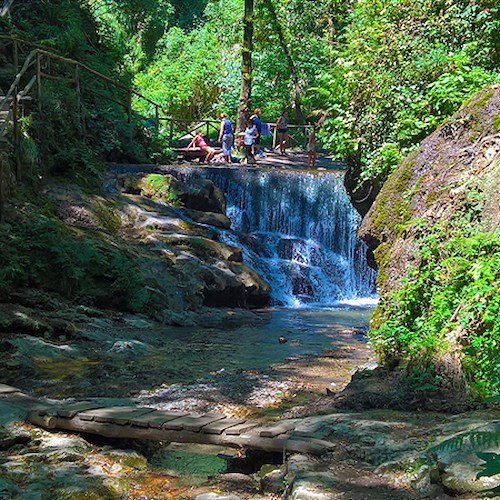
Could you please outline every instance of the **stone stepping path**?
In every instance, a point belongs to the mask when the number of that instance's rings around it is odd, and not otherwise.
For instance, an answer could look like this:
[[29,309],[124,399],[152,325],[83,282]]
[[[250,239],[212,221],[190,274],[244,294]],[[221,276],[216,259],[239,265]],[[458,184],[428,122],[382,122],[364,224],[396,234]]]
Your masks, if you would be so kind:
[[28,419],[32,424],[48,429],[54,429],[95,434],[113,438],[148,439],[168,442],[214,444],[239,448],[249,448],[277,452],[321,454],[333,448],[333,443],[322,439],[318,431],[323,424],[308,423],[300,419],[284,420],[271,424],[261,424],[255,421],[227,417],[221,413],[211,412],[201,414],[159,410],[152,408],[133,406],[108,406],[104,403],[85,401],[68,403],[47,401],[34,399],[15,388],[0,384],[0,398],[12,399],[25,405],[29,411]]

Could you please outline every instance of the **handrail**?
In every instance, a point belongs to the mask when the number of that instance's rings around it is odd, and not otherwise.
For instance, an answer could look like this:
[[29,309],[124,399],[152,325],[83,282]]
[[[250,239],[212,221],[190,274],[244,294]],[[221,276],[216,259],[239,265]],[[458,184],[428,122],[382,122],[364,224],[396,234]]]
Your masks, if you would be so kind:
[[29,67],[31,62],[34,58],[38,49],[34,49],[27,57],[24,64],[22,68],[16,76],[11,86],[5,95],[2,101],[0,101],[0,109],[2,109],[5,104],[10,98],[16,89],[20,81],[21,77],[25,74]]
[[[20,181],[22,170],[19,147],[18,102],[27,95],[36,83],[38,95],[38,108],[40,113],[42,104],[41,97],[42,80],[55,77],[42,72],[41,61],[45,57],[50,63],[51,59],[74,67],[75,77],[69,80],[76,88],[79,109],[81,109],[81,93],[80,70],[84,70],[90,74],[126,92],[128,97],[126,104],[117,101],[106,95],[100,95],[104,98],[111,100],[126,109],[129,123],[132,118],[132,108],[131,101],[133,96],[142,99],[154,107],[156,120],[154,125],[158,128],[161,106],[134,89],[105,75],[78,61],[63,56],[40,45],[32,43],[14,36],[0,35],[0,40],[7,40],[13,44],[14,62],[15,70],[18,71],[7,93],[0,100],[0,109],[4,108],[5,104],[11,100],[12,113],[7,118],[1,129],[6,129],[9,122],[13,122],[13,140],[16,159],[16,178]],[[18,88],[22,78],[34,63],[36,63],[35,74],[20,92]],[[33,48],[24,61],[22,68],[19,71],[19,48],[22,44]],[[79,111],[79,118],[82,124],[82,137],[85,138],[85,124]],[[93,91],[89,87],[88,91]]]
[[27,56],[30,57],[35,51],[37,53],[83,69],[103,80],[127,92],[131,95],[134,95],[142,99],[155,107],[157,117],[162,108],[161,105],[150,99],[134,89],[115,80],[91,68],[85,64],[70,58],[67,58],[58,54],[56,50],[48,50],[45,46],[33,43],[14,36],[4,35],[0,35],[0,39],[7,40],[14,42],[20,43],[36,48]]
[[[37,44],[33,42],[29,41],[13,35],[0,35],[0,39],[4,40],[8,40],[14,42],[16,42],[21,45],[26,45],[34,48],[38,48],[43,50],[47,50],[49,47],[45,45]],[[54,48],[50,47],[51,51],[55,53],[61,53],[56,49],[52,49]]]

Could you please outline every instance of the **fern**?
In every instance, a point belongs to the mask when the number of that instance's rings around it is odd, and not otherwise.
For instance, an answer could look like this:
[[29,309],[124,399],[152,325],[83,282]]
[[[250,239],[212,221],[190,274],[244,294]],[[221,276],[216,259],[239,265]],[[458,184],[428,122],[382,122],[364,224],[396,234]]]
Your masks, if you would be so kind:
[[476,448],[486,449],[492,447],[500,447],[500,432],[472,431],[474,432],[465,432],[451,438],[431,448],[431,451],[437,452],[442,451],[452,451],[467,448],[478,449]]

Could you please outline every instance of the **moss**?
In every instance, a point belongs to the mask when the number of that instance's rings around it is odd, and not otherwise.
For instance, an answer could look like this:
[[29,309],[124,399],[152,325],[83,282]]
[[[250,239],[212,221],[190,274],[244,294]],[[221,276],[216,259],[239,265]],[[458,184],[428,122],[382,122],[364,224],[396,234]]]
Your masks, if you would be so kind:
[[396,225],[403,223],[405,218],[409,216],[407,208],[408,202],[407,196],[408,196],[409,185],[414,171],[414,164],[416,152],[414,152],[404,160],[400,167],[389,179],[384,186],[377,200],[377,214],[372,226],[376,234],[380,235],[388,228],[391,232]]
[[91,483],[93,484],[53,488],[41,497],[44,500],[52,499],[65,500],[117,500],[122,498],[122,494],[109,490],[106,486],[95,483]]
[[177,202],[179,198],[179,194],[175,188],[175,180],[171,175],[151,174],[140,180],[139,186],[143,195],[172,204]]
[[147,458],[134,452],[130,452],[120,451],[113,450],[108,452],[103,453],[104,456],[114,462],[118,463],[124,467],[139,470],[146,470],[148,466]]
[[93,207],[96,215],[100,223],[109,231],[113,233],[118,232],[121,227],[121,219],[119,215],[114,208],[113,204],[109,201],[105,200],[104,201],[96,202]]
[[478,108],[484,107],[494,94],[494,90],[488,90],[472,104]]
[[500,129],[500,113],[496,114],[493,120],[493,127],[495,132],[498,132]]
[[377,278],[377,286],[382,289],[388,277],[387,270],[388,265],[390,262],[390,251],[391,245],[387,242],[380,244],[375,250],[374,253],[375,259],[379,267]]
[[45,377],[53,381],[64,381],[75,377],[83,379],[83,378],[87,377],[88,373],[98,362],[87,358],[77,358],[53,360],[39,357],[33,359],[33,360],[39,371],[43,373]]

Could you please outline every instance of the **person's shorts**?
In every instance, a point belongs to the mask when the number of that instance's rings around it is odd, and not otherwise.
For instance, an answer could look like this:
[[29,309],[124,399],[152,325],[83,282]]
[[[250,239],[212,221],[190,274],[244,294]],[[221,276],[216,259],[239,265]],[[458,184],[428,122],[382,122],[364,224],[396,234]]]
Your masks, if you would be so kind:
[[224,155],[226,156],[230,156],[233,143],[233,135],[231,134],[224,134],[222,138],[222,150]]
[[254,139],[254,143],[255,145],[259,145],[260,143],[260,135],[258,136]]
[[278,133],[283,134],[287,133],[287,129],[285,128],[278,128],[277,131]]

